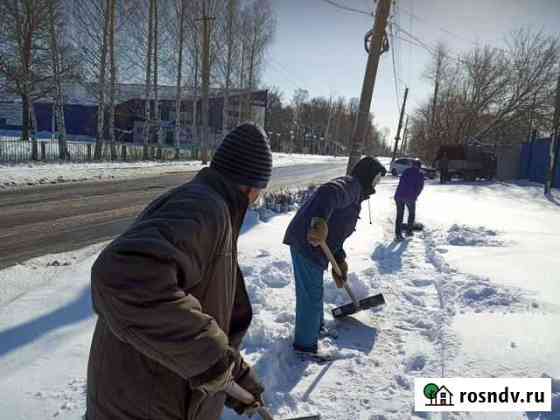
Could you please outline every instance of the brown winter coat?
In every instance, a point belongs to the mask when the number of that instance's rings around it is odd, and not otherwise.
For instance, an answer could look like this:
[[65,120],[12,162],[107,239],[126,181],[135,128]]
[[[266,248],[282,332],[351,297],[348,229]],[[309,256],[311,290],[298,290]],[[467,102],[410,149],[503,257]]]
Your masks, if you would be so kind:
[[87,420],[219,420],[226,396],[222,393],[209,398],[193,388],[195,380],[203,382],[223,371],[232,360],[236,361],[235,375],[238,382],[250,389],[259,389],[252,371],[243,361],[237,350],[251,322],[252,313],[243,278],[237,263],[237,239],[248,203],[248,199],[214,169],[204,169],[190,182],[160,197],[147,207],[132,226],[101,253],[92,268],[91,288],[94,308],[99,316],[92,341],[88,370],[87,397]]

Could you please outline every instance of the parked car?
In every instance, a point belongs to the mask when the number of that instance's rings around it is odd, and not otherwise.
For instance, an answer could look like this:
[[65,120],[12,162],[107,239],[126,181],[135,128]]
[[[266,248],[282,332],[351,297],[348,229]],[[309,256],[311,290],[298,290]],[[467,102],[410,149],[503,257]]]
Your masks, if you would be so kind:
[[392,162],[391,162],[389,171],[394,177],[399,176],[407,169],[413,166],[414,162],[420,162],[421,166],[420,170],[426,178],[435,179],[437,171],[433,168],[428,167],[423,164],[420,159],[412,158],[399,158]]

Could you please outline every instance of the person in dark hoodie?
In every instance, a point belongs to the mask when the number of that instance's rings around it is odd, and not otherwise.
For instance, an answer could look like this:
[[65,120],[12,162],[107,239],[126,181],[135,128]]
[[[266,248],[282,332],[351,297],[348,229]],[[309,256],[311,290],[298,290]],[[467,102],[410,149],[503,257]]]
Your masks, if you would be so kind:
[[402,235],[402,227],[405,205],[408,211],[408,217],[406,235],[413,236],[413,228],[415,220],[416,204],[417,199],[424,187],[424,176],[420,170],[421,166],[421,162],[416,159],[412,167],[406,169],[402,174],[395,194],[395,198],[397,213],[395,223],[395,239],[400,242],[404,239]]
[[267,185],[271,175],[272,157],[267,137],[261,129],[251,124],[243,124],[228,134],[215,153],[209,168],[202,169],[193,180],[159,197],[146,208],[129,228],[102,251],[92,267],[91,286],[93,305],[98,317],[90,352],[87,379],[87,420],[132,420],[147,419],[170,420],[219,420],[225,403],[240,413],[248,414],[252,408],[225,395],[224,388],[234,380],[260,401],[264,390],[253,371],[238,352],[241,341],[251,322],[252,312],[244,280],[237,261],[237,241],[247,208]]
[[323,295],[323,275],[328,266],[328,261],[318,244],[325,241],[333,253],[343,273],[342,279],[334,271],[332,276],[341,281],[346,281],[348,266],[346,262],[346,254],[343,248],[344,241],[354,232],[361,208],[361,203],[375,193],[375,187],[381,176],[385,175],[386,169],[376,158],[366,157],[359,161],[348,176],[336,178],[320,186],[298,211],[287,228],[283,243],[290,246],[296,286],[296,321],[293,348],[299,353],[318,354],[318,340],[324,324]]

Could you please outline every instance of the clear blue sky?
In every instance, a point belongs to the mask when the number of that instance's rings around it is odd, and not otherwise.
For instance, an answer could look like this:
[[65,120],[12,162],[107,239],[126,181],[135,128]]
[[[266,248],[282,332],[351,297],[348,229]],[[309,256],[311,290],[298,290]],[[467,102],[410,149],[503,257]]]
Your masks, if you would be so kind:
[[[286,99],[291,98],[295,88],[306,88],[312,96],[333,96],[359,97],[367,58],[363,45],[364,34],[373,26],[373,17],[341,10],[321,0],[272,0],[277,19],[277,31],[274,43],[270,49],[263,83],[269,86],[278,86],[284,93]],[[398,14],[392,17],[407,31],[431,45],[435,45],[437,41],[444,41],[454,54],[471,47],[476,43],[502,45],[504,36],[511,31],[527,25],[551,34],[560,35],[560,0],[396,0]],[[402,99],[405,84],[410,86],[408,111],[412,110],[429,97],[433,86],[422,75],[431,57],[429,53],[404,41],[396,42],[399,95]],[[393,138],[398,120],[398,111],[391,55],[389,51],[382,56],[375,88],[372,109],[379,127],[388,127]],[[335,0],[340,4],[371,12],[374,8],[373,0]]]

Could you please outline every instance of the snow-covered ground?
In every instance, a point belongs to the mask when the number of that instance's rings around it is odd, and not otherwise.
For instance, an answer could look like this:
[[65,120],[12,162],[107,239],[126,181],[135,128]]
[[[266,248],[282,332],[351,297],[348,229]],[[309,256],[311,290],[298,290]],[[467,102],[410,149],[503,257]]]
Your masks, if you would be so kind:
[[[249,214],[240,243],[240,261],[255,310],[254,321],[244,343],[245,358],[254,363],[267,389],[265,398],[278,418],[315,413],[332,420],[443,418],[413,411],[413,377],[463,376],[472,377],[539,377],[544,374],[560,378],[560,285],[557,273],[560,231],[560,193],[549,199],[543,198],[541,187],[518,184],[428,184],[418,204],[418,218],[427,228],[405,242],[393,243],[394,193],[396,180],[387,176],[372,199],[373,226],[369,224],[366,203],[356,232],[347,242],[351,284],[360,298],[383,291],[387,304],[382,308],[361,313],[339,322],[329,318],[329,326],[338,329],[339,339],[324,339],[321,345],[340,356],[336,361],[321,365],[299,360],[290,352],[294,318],[294,290],[288,249],[280,243],[291,214],[277,215],[266,222],[258,221],[254,212]],[[85,375],[90,340],[95,319],[89,304],[89,270],[102,244],[73,253],[42,257],[0,272],[0,418],[9,420],[78,419],[84,409]],[[560,387],[555,383],[554,412],[540,415],[520,413],[486,415],[482,413],[450,413],[446,419],[560,419]],[[335,288],[329,275],[325,282],[326,310],[348,302],[344,293]],[[223,420],[240,418],[228,410]]]
[[[202,166],[201,161],[148,161],[146,162],[113,162],[91,163],[52,163],[32,162],[17,164],[0,163],[0,191],[17,187],[82,181],[119,179],[143,176],[153,176],[169,173],[199,170]],[[348,157],[340,157],[296,154],[274,153],[274,166],[277,167],[304,164],[342,162],[346,161]]]

